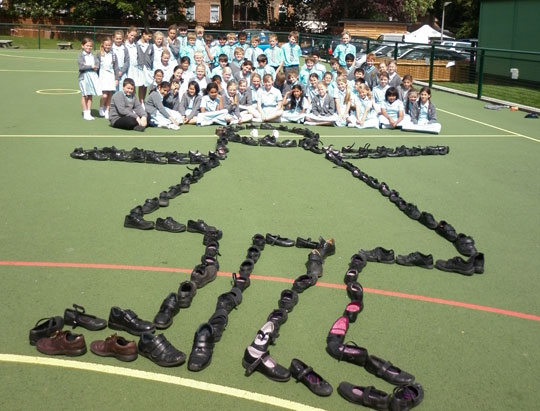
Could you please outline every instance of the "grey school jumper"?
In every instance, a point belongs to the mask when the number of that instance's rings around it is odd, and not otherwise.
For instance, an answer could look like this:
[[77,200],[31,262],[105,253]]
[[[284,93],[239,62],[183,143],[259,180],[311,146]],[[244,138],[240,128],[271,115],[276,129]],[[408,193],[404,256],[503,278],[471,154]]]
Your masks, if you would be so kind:
[[124,93],[122,89],[113,95],[109,112],[109,117],[110,123],[114,126],[115,122],[122,117],[128,116],[136,118],[137,117],[146,117],[146,113],[140,102],[134,93],[131,97],[127,97]]
[[169,113],[165,109],[163,103],[163,99],[159,91],[156,89],[149,94],[145,101],[145,109],[149,116],[153,115],[159,111],[164,117],[168,119],[170,117]]

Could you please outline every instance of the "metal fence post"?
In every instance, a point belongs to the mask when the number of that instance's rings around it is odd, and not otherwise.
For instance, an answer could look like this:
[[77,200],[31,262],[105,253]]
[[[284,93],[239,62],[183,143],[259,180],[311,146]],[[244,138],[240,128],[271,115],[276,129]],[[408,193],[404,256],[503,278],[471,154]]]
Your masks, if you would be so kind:
[[93,48],[95,52],[96,49],[96,28],[97,27],[93,26]]
[[429,78],[429,87],[431,88],[433,84],[433,79],[434,61],[434,56],[435,46],[433,45],[431,46],[430,55],[430,59]]
[[398,42],[395,42],[394,49],[394,60],[397,60],[398,56]]
[[478,83],[477,94],[476,98],[481,100],[482,94],[483,80],[484,66],[484,62],[485,50],[481,48],[480,53],[479,62]]
[[370,52],[370,49],[371,39],[368,38],[367,43],[366,54]]
[[36,25],[39,27],[37,27],[38,33],[38,49],[42,48],[41,47],[41,35],[40,37],[41,26],[40,24]]

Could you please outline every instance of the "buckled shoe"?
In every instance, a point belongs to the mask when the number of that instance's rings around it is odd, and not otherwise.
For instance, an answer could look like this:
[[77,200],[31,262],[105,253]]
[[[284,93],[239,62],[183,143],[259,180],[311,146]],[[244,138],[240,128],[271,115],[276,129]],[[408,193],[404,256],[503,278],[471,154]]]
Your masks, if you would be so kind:
[[230,291],[222,294],[218,297],[216,305],[216,310],[224,309],[229,313],[236,307],[241,304],[242,300],[242,292],[238,287],[233,287]]
[[305,274],[296,278],[294,281],[292,289],[298,293],[302,293],[305,290],[309,288],[317,283],[318,278],[316,274]]
[[195,333],[191,354],[188,361],[188,369],[191,371],[201,371],[209,365],[211,361],[215,342],[214,339],[214,331],[212,325],[208,323],[201,324]]
[[151,199],[147,199],[143,205],[142,206],[143,212],[144,214],[148,214],[153,212],[160,208],[159,201],[160,200],[156,197],[155,197]]
[[228,323],[228,312],[224,309],[217,309],[212,315],[208,321],[208,323],[212,326],[213,330],[214,340],[215,342],[219,342],[226,327]]
[[172,324],[174,316],[178,313],[180,309],[179,304],[178,297],[177,293],[170,293],[164,300],[161,305],[159,310],[155,317],[153,322],[157,329],[166,329]]
[[138,344],[138,350],[140,354],[160,366],[167,367],[179,366],[186,361],[186,355],[174,347],[166,338],[163,334],[155,335],[145,333],[140,336]]
[[370,373],[378,377],[383,379],[391,384],[398,385],[410,384],[414,382],[414,376],[402,370],[391,363],[373,355],[369,355],[364,367]]
[[391,411],[407,411],[415,407],[421,403],[423,399],[424,395],[424,391],[422,386],[416,382],[398,386],[394,388],[390,401],[388,409]]
[[291,247],[295,244],[294,240],[282,237],[278,235],[275,235],[267,233],[266,236],[266,244],[273,245],[275,245],[285,247]]
[[173,233],[178,233],[186,231],[186,225],[178,222],[171,217],[164,218],[166,219],[160,218],[156,218],[155,229],[161,231],[165,231]]
[[318,253],[315,248],[308,256],[308,260],[306,264],[307,274],[313,274],[318,277],[322,277],[323,273],[323,257]]
[[84,307],[80,306],[76,304],[73,304],[74,309],[65,309],[64,314],[64,324],[73,326],[73,328],[80,326],[84,328],[92,331],[101,330],[107,326],[107,321],[86,313]]
[[152,333],[155,331],[155,327],[153,323],[139,318],[136,313],[128,309],[125,310],[115,306],[113,306],[110,311],[108,326],[112,329],[125,331],[136,336],[146,333]]
[[460,254],[467,256],[472,256],[478,253],[475,247],[475,243],[473,238],[462,233],[458,234],[456,239],[453,243],[456,248]]
[[337,389],[338,393],[345,399],[350,402],[353,403],[377,410],[387,410],[390,402],[390,397],[386,392],[379,390],[373,386],[358,386],[345,381],[340,383]]
[[140,215],[135,213],[130,214],[125,216],[124,227],[128,228],[132,228],[144,230],[149,230],[154,228],[154,222],[146,220]]
[[300,360],[295,358],[291,362],[289,369],[293,378],[307,386],[310,391],[319,396],[330,396],[333,390],[332,386],[309,366]]
[[436,232],[440,235],[446,239],[451,242],[454,242],[457,238],[458,237],[456,232],[454,228],[449,224],[446,221],[442,220],[435,229]]
[[34,345],[42,338],[47,338],[53,335],[57,331],[62,330],[64,324],[64,320],[60,315],[55,317],[45,318],[38,320],[33,328],[29,332],[29,341],[30,345]]

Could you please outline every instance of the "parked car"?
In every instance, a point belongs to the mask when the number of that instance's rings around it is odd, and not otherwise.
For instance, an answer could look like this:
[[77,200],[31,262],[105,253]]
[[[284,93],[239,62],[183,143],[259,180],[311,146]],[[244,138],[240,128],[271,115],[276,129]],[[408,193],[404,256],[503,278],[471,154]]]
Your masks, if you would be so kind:
[[[404,50],[398,55],[398,59],[419,60],[431,59],[431,46],[416,46],[412,48],[408,48]],[[444,48],[440,47],[434,47],[434,60],[443,60],[456,61],[469,60],[469,56],[465,53],[461,53],[454,50]]]
[[247,43],[248,45],[252,44],[250,42],[251,36],[255,35],[259,35],[260,42],[258,47],[264,50],[270,47],[268,40],[269,32],[263,30],[253,29],[244,30],[244,31],[247,35]]

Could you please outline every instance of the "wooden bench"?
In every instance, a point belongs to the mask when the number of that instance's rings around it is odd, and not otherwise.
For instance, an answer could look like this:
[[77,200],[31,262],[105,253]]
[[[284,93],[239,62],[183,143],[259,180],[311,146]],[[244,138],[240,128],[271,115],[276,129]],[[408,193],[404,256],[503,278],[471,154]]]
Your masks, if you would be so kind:
[[72,49],[73,49],[72,43],[70,42],[65,42],[61,43],[57,43],[58,48],[63,50]]

